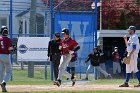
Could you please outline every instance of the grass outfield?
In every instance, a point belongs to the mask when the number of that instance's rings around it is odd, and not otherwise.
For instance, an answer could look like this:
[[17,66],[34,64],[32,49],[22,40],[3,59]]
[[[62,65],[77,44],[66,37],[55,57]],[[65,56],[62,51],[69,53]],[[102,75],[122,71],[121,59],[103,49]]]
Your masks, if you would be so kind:
[[[50,75],[49,70],[47,76],[47,80],[44,79],[44,69],[35,69],[34,74],[34,78],[29,78],[28,75],[27,69],[23,70],[17,69],[13,69],[13,80],[8,82],[8,84],[13,85],[27,85],[25,84],[32,85],[41,85],[52,84],[52,81],[50,79]],[[92,79],[94,77],[90,78],[90,80],[89,84],[94,84],[92,83],[97,84],[120,84],[124,82],[124,79],[100,79],[96,80]],[[137,84],[138,80],[137,82],[137,79],[130,79],[130,83],[133,84]],[[65,76],[64,78],[63,76],[63,80],[66,80]],[[79,77],[78,79],[80,80]]]
[[52,84],[52,80],[51,82],[50,77],[49,71],[47,75],[47,80],[44,79],[44,69],[35,69],[34,72],[34,78],[29,78],[28,75],[28,70],[27,69],[23,70],[17,69],[13,69],[13,80],[8,82],[8,84],[12,85],[10,84],[15,85],[39,85],[37,84],[41,85],[48,84]]

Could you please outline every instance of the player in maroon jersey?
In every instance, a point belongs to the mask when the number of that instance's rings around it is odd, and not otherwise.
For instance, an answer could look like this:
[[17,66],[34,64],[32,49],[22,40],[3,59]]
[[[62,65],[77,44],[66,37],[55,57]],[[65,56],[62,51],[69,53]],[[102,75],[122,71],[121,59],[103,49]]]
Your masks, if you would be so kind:
[[[10,51],[14,48],[12,48],[12,43],[10,39],[10,38],[7,37],[8,33],[8,30],[6,26],[2,26],[1,28],[1,32],[0,32],[2,36],[0,38],[0,80],[1,84],[2,92],[7,92],[6,88],[6,84],[9,79],[10,79],[12,72],[12,68],[9,58]],[[5,70],[5,74],[4,72]]]
[[72,86],[76,85],[75,84],[75,80],[76,82],[75,76],[73,76],[69,73],[66,71],[66,68],[70,61],[72,57],[72,54],[80,49],[80,47],[76,41],[72,39],[69,35],[69,30],[65,28],[62,29],[63,38],[60,43],[60,45],[59,49],[61,50],[63,60],[64,61],[60,62],[59,68],[59,72],[58,77],[56,82],[55,80],[55,84],[58,86],[60,86],[61,85],[62,75],[64,75],[68,78],[72,80]]

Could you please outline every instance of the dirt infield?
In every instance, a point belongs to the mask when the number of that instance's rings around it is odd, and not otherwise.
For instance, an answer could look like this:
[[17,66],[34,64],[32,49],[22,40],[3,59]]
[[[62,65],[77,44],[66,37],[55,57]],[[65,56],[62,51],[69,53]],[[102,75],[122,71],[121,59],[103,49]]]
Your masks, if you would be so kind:
[[109,85],[103,84],[104,85],[98,84],[88,84],[87,81],[78,81],[75,86],[72,87],[71,84],[71,82],[67,82],[63,83],[60,87],[58,87],[54,85],[9,85],[7,86],[7,90],[10,92],[25,92],[23,93],[27,92],[25,93],[29,92],[33,92],[46,91],[77,91],[92,90],[139,90],[140,92],[140,88],[134,88],[133,84],[132,86],[131,84],[130,87],[126,88],[121,88],[117,86],[119,85],[111,84],[107,84]]

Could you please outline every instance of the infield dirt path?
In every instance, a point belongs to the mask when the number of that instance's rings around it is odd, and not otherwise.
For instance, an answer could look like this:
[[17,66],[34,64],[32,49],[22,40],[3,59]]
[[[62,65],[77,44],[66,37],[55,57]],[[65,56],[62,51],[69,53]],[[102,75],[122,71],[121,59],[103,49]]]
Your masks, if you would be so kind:
[[123,88],[118,87],[118,85],[112,84],[101,84],[103,85],[99,84],[88,84],[87,81],[78,81],[75,86],[72,87],[71,84],[71,82],[67,82],[63,83],[60,87],[58,87],[54,85],[9,85],[7,86],[7,90],[10,92],[16,92],[25,93],[34,92],[45,91],[43,92],[48,91],[77,91],[92,90],[135,90],[140,91],[140,87],[136,88],[132,85],[129,86],[131,87]]

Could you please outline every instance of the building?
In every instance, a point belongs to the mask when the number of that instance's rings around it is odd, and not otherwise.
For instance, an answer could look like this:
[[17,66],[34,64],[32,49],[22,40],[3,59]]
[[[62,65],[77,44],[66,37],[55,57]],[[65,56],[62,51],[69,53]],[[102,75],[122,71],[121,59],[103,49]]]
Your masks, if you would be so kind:
[[[31,0],[11,0],[13,1],[12,4],[13,8],[12,6],[13,18],[13,25],[12,29],[13,33],[13,38],[15,38],[21,35],[21,36],[28,35],[30,34],[30,30],[29,32],[30,26],[29,28],[30,21],[29,23],[30,17],[30,11],[34,11],[30,9],[31,4]],[[48,26],[44,23],[47,21],[45,19],[46,15],[46,11],[45,13],[47,7],[45,6],[41,0],[37,0],[36,9],[36,32],[34,33],[39,34],[44,34],[48,33],[46,31],[46,26]],[[9,20],[10,12],[10,0],[1,0],[0,3],[0,28],[2,25],[6,25],[9,29],[9,24],[10,18]]]

